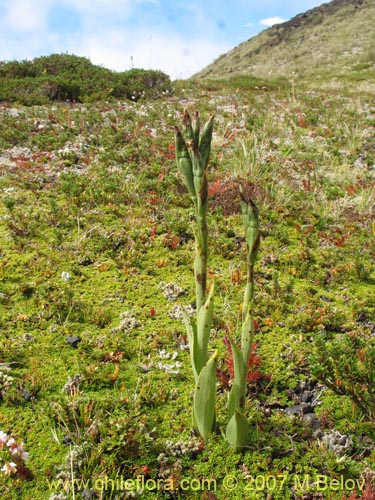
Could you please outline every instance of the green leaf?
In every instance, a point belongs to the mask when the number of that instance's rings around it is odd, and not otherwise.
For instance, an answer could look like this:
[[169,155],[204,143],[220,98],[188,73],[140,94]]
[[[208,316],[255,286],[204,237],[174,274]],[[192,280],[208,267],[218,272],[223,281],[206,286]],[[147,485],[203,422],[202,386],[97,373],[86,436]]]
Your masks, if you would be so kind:
[[198,376],[201,370],[202,365],[200,360],[201,358],[199,351],[198,343],[197,338],[197,330],[196,326],[195,321],[191,319],[182,307],[182,313],[185,325],[188,340],[191,362],[195,381],[198,381]]
[[236,411],[233,415],[228,424],[226,430],[226,439],[229,444],[237,451],[243,448],[247,445],[249,430],[248,422],[245,416],[241,412]]
[[194,177],[195,188],[197,195],[200,191],[203,180],[204,172],[204,165],[202,161],[201,154],[196,146],[193,141],[187,142],[188,149],[192,163],[192,169]]
[[183,115],[183,124],[185,128],[185,132],[187,137],[189,141],[194,141],[194,131],[192,122],[191,117],[187,110],[185,108]]
[[189,192],[193,199],[196,198],[196,194],[194,186],[193,173],[192,164],[188,148],[179,128],[175,126],[175,137],[176,159],[177,166],[179,170],[183,176],[184,182]]
[[200,130],[200,118],[199,113],[197,110],[194,115],[194,118],[192,124],[193,131],[194,137],[194,142],[198,147],[199,142]]
[[202,369],[198,377],[195,388],[193,408],[193,422],[195,422],[197,429],[203,440],[207,440],[208,435],[214,430],[215,422],[215,411],[216,389],[216,372],[218,352],[216,350],[215,352]]
[[233,355],[234,371],[234,378],[233,385],[230,392],[229,397],[229,408],[228,410],[229,418],[230,420],[235,412],[236,411],[244,408],[245,403],[246,387],[246,383],[245,368],[243,360],[242,352],[232,340],[230,340]]
[[256,259],[260,244],[259,219],[259,215],[257,205],[250,199],[246,199],[242,192],[242,188],[240,186],[240,201],[242,213],[243,223],[245,230],[245,234],[247,243],[248,251],[248,262],[250,265],[254,265]]
[[199,145],[199,150],[202,164],[204,169],[207,167],[211,149],[212,136],[213,132],[214,117],[212,114],[211,116],[204,126],[201,137]]
[[249,359],[254,338],[254,327],[253,318],[249,310],[246,315],[245,320],[242,325],[241,348],[243,360],[245,371],[245,376],[246,378],[247,366],[248,368]]
[[197,319],[197,338],[198,348],[201,354],[199,362],[200,366],[198,372],[206,364],[208,356],[207,355],[209,337],[211,329],[212,323],[213,314],[214,306],[214,302],[215,284],[213,283],[206,301],[200,308],[198,312]]

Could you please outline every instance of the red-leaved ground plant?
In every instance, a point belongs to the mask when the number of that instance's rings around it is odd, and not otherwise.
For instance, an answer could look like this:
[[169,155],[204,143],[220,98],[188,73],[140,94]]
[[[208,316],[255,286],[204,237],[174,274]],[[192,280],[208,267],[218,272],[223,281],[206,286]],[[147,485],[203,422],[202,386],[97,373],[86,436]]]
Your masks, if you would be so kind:
[[[262,363],[261,356],[256,353],[257,344],[253,343],[249,359],[247,377],[247,383],[250,385],[255,385],[261,381],[270,379],[270,375],[262,372],[260,368]],[[228,388],[234,377],[234,373],[233,354],[229,339],[227,336],[222,339],[228,351],[228,356],[224,358],[225,365],[224,369],[217,368],[217,377],[224,386]]]

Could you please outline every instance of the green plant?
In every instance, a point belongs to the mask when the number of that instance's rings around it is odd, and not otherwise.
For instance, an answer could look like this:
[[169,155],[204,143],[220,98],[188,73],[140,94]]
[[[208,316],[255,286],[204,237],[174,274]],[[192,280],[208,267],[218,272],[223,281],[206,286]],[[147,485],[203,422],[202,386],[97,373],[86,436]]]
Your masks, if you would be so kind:
[[226,440],[236,449],[241,448],[245,446],[248,438],[248,425],[247,420],[244,414],[246,395],[248,365],[254,340],[254,321],[252,313],[252,308],[254,296],[254,267],[260,243],[259,222],[258,210],[255,204],[252,200],[246,200],[241,190],[241,206],[247,246],[247,279],[244,297],[242,307],[242,317],[241,348],[238,348],[234,341],[230,340],[233,355],[234,369],[234,382],[229,397],[229,420],[226,431]]
[[117,73],[105,68],[94,65],[86,58],[68,54],[53,54],[20,62],[18,61],[0,62],[0,101],[20,102],[27,105],[46,104],[52,101],[67,101],[90,102],[112,98],[124,98],[136,101],[141,98],[156,98],[171,91],[171,83],[169,77],[161,71],[137,69]]
[[314,351],[311,357],[311,369],[314,376],[337,394],[348,396],[368,420],[375,422],[375,377],[373,368],[375,361],[375,341],[371,333],[357,332],[352,333],[336,335],[333,339],[328,340],[325,334],[320,334],[316,337]]
[[[0,364],[10,365],[13,381],[0,402],[0,428],[22,443],[31,456],[25,463],[35,476],[33,481],[22,481],[19,474],[0,474],[1,498],[17,500],[73,497],[111,498],[140,495],[141,491],[123,491],[120,478],[133,480],[140,474],[150,481],[173,477],[173,491],[142,489],[144,498],[241,498],[287,500],[305,496],[340,500],[352,492],[314,492],[316,474],[332,477],[364,478],[362,469],[374,469],[373,422],[363,418],[350,398],[323,391],[312,381],[308,359],[319,331],[328,342],[360,330],[369,341],[374,333],[375,300],[373,292],[375,245],[372,204],[362,209],[357,202],[373,184],[375,118],[372,83],[344,94],[333,87],[312,90],[295,82],[295,99],[288,90],[269,87],[267,91],[221,82],[213,92],[202,82],[181,81],[173,97],[135,102],[120,100],[87,104],[59,102],[32,107],[7,102],[0,105],[0,227]],[[208,248],[207,281],[215,280],[214,314],[208,347],[208,359],[217,347],[216,398],[217,427],[205,442],[190,432],[194,378],[178,299],[164,297],[159,284],[179,284],[183,305],[194,316],[193,244],[194,207],[174,163],[175,145],[170,133],[184,101],[190,109],[199,109],[202,125],[211,113],[216,113],[208,174]],[[246,282],[246,247],[240,212],[239,183],[260,209],[262,240],[255,267],[254,319],[259,324],[248,370],[245,415],[249,421],[248,445],[238,453],[225,441],[229,392],[234,380],[232,349],[221,340],[230,337],[241,348],[242,303]],[[352,449],[343,451],[348,459],[313,451],[318,421],[323,435],[333,429],[352,438]],[[238,139],[251,140],[250,133],[257,137],[256,160],[267,169],[253,186],[255,173],[233,176],[242,153]],[[182,490],[181,479],[216,479],[217,490]],[[310,388],[314,403],[307,418],[282,410],[310,399]],[[221,488],[226,474],[234,474],[239,481],[234,494]],[[338,187],[340,191],[327,202],[327,189]],[[269,380],[255,379],[257,372],[273,374]],[[0,456],[15,463],[5,445]],[[140,327],[127,330],[134,321],[124,313],[134,315]],[[298,112],[305,118],[305,128],[298,126]],[[303,489],[305,474],[310,478],[308,492]],[[78,335],[82,339],[75,349],[71,344]],[[103,82],[103,93],[112,87]],[[256,485],[273,489],[257,491]],[[85,82],[92,87],[100,79]],[[102,489],[108,476],[108,492]],[[63,409],[51,411],[57,403]]]
[[[200,114],[196,113],[193,121],[185,110],[183,118],[184,130],[188,141],[186,142],[179,128],[175,127],[176,147],[176,161],[194,205],[196,221],[195,226],[195,249],[194,268],[197,316],[193,321],[185,313],[185,322],[189,343],[191,359],[195,380],[195,389],[193,407],[193,425],[205,441],[215,425],[215,388],[217,351],[208,360],[208,345],[213,315],[215,286],[213,282],[208,297],[206,292],[208,235],[207,220],[207,178],[206,174],[210,151],[213,127],[213,116],[207,121],[200,137]],[[239,349],[233,340],[229,340],[233,354],[234,380],[229,397],[229,421],[226,432],[226,440],[236,449],[245,447],[248,436],[248,424],[244,414],[246,394],[248,366],[254,339],[254,323],[252,313],[252,306],[254,295],[254,266],[259,247],[260,238],[258,210],[253,200],[247,200],[240,188],[241,206],[247,246],[247,280],[242,308],[242,320],[241,345]]]
[[4,398],[5,393],[9,391],[13,384],[14,380],[13,378],[10,374],[11,371],[10,367],[4,364],[0,364],[0,400],[1,402]]
[[200,135],[200,120],[197,112],[193,120],[185,110],[183,118],[184,130],[187,138],[186,142],[179,128],[175,127],[176,153],[176,158],[178,169],[182,173],[185,184],[193,201],[195,212],[195,246],[194,271],[196,294],[196,319],[192,320],[185,314],[185,322],[189,343],[191,360],[195,381],[195,388],[193,406],[193,425],[205,441],[215,425],[215,389],[217,352],[215,352],[208,361],[208,343],[212,322],[214,302],[213,298],[215,288],[213,282],[208,297],[206,292],[207,276],[208,232],[206,219],[208,194],[207,169],[210,152],[214,118],[212,115]]
[[230,167],[230,171],[238,178],[246,178],[251,179],[252,182],[257,184],[265,181],[271,170],[272,164],[263,160],[262,155],[264,148],[262,141],[263,138],[259,139],[253,132],[252,134],[248,134],[243,137],[236,138],[235,143],[236,158]]

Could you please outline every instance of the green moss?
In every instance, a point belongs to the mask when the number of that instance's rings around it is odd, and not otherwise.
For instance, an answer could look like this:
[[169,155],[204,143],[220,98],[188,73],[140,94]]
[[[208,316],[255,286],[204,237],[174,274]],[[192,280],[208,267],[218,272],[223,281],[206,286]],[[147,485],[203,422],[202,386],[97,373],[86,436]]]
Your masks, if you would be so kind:
[[[310,355],[319,333],[329,338],[372,328],[374,239],[371,189],[374,183],[368,168],[354,163],[365,155],[370,164],[371,102],[365,93],[356,95],[306,91],[268,88],[267,93],[249,87],[234,94],[224,83],[218,90],[179,81],[177,94],[195,103],[202,115],[217,114],[209,190],[214,197],[217,179],[225,179],[242,156],[241,143],[249,133],[257,136],[257,178],[253,193],[260,209],[262,240],[256,271],[254,313],[260,329],[255,333],[261,371],[271,377],[249,387],[246,411],[250,421],[249,447],[241,454],[229,450],[222,437],[226,424],[228,384],[218,382],[218,429],[203,446],[191,432],[192,378],[183,322],[170,316],[176,306],[193,303],[193,231],[187,195],[174,168],[171,128],[183,105],[172,99],[151,102],[45,106],[17,109],[23,120],[1,107],[0,136],[2,155],[0,190],[4,195],[0,208],[0,329],[0,363],[15,362],[10,372],[14,382],[0,402],[0,428],[24,442],[30,458],[25,462],[36,477],[31,481],[0,475],[4,498],[46,500],[51,494],[47,481],[69,473],[69,444],[62,444],[66,435],[81,449],[82,462],[73,467],[76,479],[135,478],[140,474],[155,479],[163,477],[216,479],[218,489],[210,493],[223,500],[230,494],[223,487],[224,476],[235,474],[239,485],[229,498],[292,498],[293,474],[327,474],[327,464],[337,472],[333,458],[315,450],[313,430],[299,419],[285,415],[279,408],[291,405],[290,390],[311,378]],[[227,374],[227,351],[222,339],[229,335],[238,340],[245,275],[245,250],[240,214],[223,215],[225,199],[217,196],[210,214],[209,280],[215,278],[217,286],[211,348],[220,351],[219,367]],[[357,447],[346,466],[372,467],[373,428],[353,407],[351,399],[325,391],[315,411],[325,425],[353,435]],[[249,491],[251,478],[282,474],[289,474],[285,486],[274,491]],[[175,283],[184,289],[176,301],[168,301],[158,284]],[[169,498],[202,498],[202,492],[178,489]],[[79,391],[66,392],[63,387],[77,374],[82,375]],[[135,317],[138,325],[132,329],[125,326],[123,312]],[[68,344],[66,337],[78,335],[82,340],[75,349]],[[168,492],[153,491],[144,498],[168,498]],[[64,147],[72,164],[64,165]],[[33,122],[45,124],[38,132]],[[186,443],[182,454],[179,442]]]

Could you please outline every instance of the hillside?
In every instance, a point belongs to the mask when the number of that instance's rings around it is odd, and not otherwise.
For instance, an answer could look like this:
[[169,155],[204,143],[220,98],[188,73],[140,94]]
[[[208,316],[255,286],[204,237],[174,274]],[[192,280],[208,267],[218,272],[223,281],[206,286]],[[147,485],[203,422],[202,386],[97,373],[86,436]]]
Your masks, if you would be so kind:
[[[81,103],[63,102],[34,106],[5,103],[0,104],[0,310],[0,498],[6,500],[123,500],[129,498],[151,500],[237,500],[360,500],[374,498],[375,456],[375,301],[374,294],[375,272],[375,108],[372,94],[301,90],[297,87],[234,88],[230,85],[187,82],[177,84],[164,98]],[[217,286],[208,351],[218,353],[216,393],[217,430],[204,443],[191,429],[194,380],[182,311],[195,315],[193,205],[175,161],[174,127],[183,125],[185,107],[199,111],[203,121],[215,114],[213,138],[208,173],[208,280]],[[224,440],[236,350],[228,348],[228,338],[240,347],[243,297],[247,281],[246,242],[239,206],[239,183],[259,207],[261,239],[255,270],[254,324],[255,342],[248,374],[245,415],[249,423],[246,449],[239,452],[230,448]]]
[[286,22],[269,28],[223,55],[195,76],[201,78],[220,78],[237,74],[250,74],[254,76],[265,78],[282,77],[299,79],[313,77],[322,80],[332,77],[345,78],[355,82],[375,77],[375,51],[373,45],[375,34],[375,0],[334,0],[301,14]]
[[[75,56],[54,55],[29,62],[0,64],[0,96],[8,90],[13,99],[0,101],[0,498],[6,500],[369,500],[375,499],[375,105],[373,95],[359,85],[327,91],[307,77],[303,85],[233,74],[233,79],[169,81],[162,73],[136,69],[116,74]],[[212,420],[205,438],[191,427],[208,413]],[[332,16],[352,11],[346,2],[331,2]],[[241,447],[227,444],[237,424],[241,431]],[[197,307],[213,284],[216,288],[213,301]],[[197,364],[209,358],[196,380]],[[278,27],[292,38],[292,28]],[[299,20],[307,26],[308,13]],[[77,90],[76,97],[62,93]],[[207,266],[201,263],[207,249]]]

